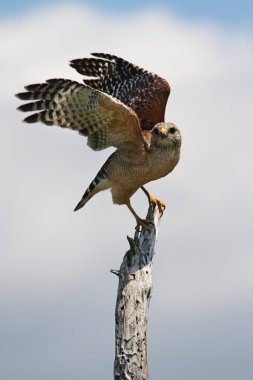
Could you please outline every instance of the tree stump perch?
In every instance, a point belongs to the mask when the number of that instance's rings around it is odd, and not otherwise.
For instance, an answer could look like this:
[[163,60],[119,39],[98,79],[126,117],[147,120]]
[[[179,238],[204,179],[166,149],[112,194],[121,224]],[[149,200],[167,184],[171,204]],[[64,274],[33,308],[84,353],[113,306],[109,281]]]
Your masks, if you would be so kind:
[[159,221],[162,215],[158,208],[151,205],[148,210],[147,219],[153,222],[148,229],[135,232],[134,239],[127,237],[131,249],[126,252],[119,270],[111,270],[111,272],[117,275],[119,279],[118,289],[115,313],[115,350],[114,373],[114,380],[148,380],[147,343],[147,331],[148,313],[149,305],[152,294],[152,269],[155,244],[158,233]]

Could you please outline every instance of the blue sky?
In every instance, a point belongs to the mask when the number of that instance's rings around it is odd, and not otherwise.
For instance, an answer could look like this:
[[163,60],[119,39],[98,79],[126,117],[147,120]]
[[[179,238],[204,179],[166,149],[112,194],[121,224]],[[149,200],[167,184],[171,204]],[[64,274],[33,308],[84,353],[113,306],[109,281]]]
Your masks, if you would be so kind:
[[155,0],[157,1],[149,0],[131,0],[127,1],[115,0],[76,0],[71,2],[58,0],[40,0],[42,1],[26,0],[18,1],[0,0],[0,13],[2,17],[8,16],[8,17],[37,7],[51,5],[54,3],[62,4],[63,3],[79,3],[85,5],[89,5],[108,12],[135,11],[138,9],[150,7],[161,7],[173,11],[180,16],[186,17],[197,20],[209,20],[234,26],[243,25],[250,27],[253,21],[253,2],[249,0],[234,1],[228,0],[203,1],[199,0]]
[[[94,153],[80,135],[55,127],[22,124],[23,115],[15,109],[21,102],[12,95],[22,91],[24,85],[59,77],[82,81],[82,77],[68,65],[69,59],[86,57],[93,51],[114,53],[162,76],[168,80],[172,89],[166,110],[166,120],[174,122],[181,131],[183,140],[180,163],[170,176],[146,185],[152,194],[163,200],[167,206],[162,220],[154,263],[154,289],[150,307],[148,336],[150,378],[181,380],[252,380],[253,260],[253,203],[252,153],[253,130],[253,80],[252,7],[249,2],[217,1],[144,1],[89,1],[82,2],[30,1],[0,1],[1,15],[5,22],[0,22],[1,68],[0,113],[2,117],[0,132],[0,192],[0,262],[0,380],[52,380],[111,379],[113,363],[114,310],[118,280],[108,272],[111,268],[118,269],[128,245],[126,235],[133,236],[134,220],[126,207],[112,205],[110,191],[99,194],[78,213],[71,212],[80,197],[110,153],[106,150]],[[142,217],[147,212],[147,200],[140,191],[133,198],[133,205]]]

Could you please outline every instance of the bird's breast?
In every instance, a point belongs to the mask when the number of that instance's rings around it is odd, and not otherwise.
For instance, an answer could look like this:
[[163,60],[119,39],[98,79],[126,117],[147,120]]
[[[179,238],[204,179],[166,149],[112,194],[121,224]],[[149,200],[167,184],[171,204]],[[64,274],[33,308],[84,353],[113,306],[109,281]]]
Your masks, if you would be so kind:
[[165,176],[171,172],[177,164],[179,160],[180,154],[180,150],[178,149],[163,149],[159,150],[151,151],[148,158],[148,168],[150,179],[151,177],[150,181],[158,179]]
[[112,184],[111,189],[114,203],[121,204],[126,203],[129,198],[137,191],[139,187],[147,183],[165,176],[170,172],[171,172],[178,162],[179,156],[170,154],[165,152],[149,152],[136,149],[135,152],[132,148],[128,150],[124,149],[124,150],[115,152],[115,155],[108,168],[108,176]]

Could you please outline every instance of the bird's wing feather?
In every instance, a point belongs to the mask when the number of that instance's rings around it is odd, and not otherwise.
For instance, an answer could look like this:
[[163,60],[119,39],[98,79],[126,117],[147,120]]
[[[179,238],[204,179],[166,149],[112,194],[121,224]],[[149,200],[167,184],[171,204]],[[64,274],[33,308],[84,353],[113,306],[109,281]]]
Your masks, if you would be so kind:
[[100,53],[93,53],[91,58],[76,59],[71,61],[70,65],[83,75],[94,78],[84,79],[84,83],[92,87],[115,97],[135,111],[140,121],[142,129],[151,129],[156,123],[164,121],[164,117],[165,109],[170,90],[168,82],[156,74],[145,70],[119,57],[113,55]]
[[115,98],[98,90],[71,80],[59,79],[52,79],[40,84],[35,84],[24,87],[27,91],[15,95],[20,99],[33,102],[25,103],[18,108],[22,111],[36,111],[32,114],[23,120],[29,123],[42,122],[47,125],[57,125],[64,128],[69,128],[75,130],[88,137],[88,144],[92,149],[97,150],[105,149],[109,146],[117,147],[123,144],[143,144],[144,140],[137,115],[133,110]]

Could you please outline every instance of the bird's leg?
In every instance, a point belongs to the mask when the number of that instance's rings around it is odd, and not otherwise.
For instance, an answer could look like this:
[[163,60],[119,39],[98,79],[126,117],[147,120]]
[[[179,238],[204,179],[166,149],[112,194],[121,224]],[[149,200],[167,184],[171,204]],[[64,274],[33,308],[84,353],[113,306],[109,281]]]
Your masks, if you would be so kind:
[[156,204],[158,207],[160,212],[162,213],[165,209],[166,207],[164,203],[158,199],[156,198],[147,191],[144,187],[145,186],[141,186],[141,188],[148,198],[149,203],[150,205],[152,204]]
[[137,223],[136,227],[137,231],[141,225],[144,229],[145,229],[149,227],[150,224],[154,224],[154,223],[145,219],[140,218],[136,213],[134,209],[133,209],[131,205],[130,200],[126,203],[126,204],[128,208],[135,218]]

